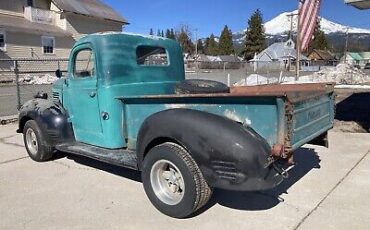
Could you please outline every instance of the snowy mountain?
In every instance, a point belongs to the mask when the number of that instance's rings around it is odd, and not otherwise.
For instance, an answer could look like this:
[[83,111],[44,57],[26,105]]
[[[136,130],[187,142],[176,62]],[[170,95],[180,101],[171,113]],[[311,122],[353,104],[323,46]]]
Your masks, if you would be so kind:
[[[342,50],[345,43],[347,29],[349,34],[350,45],[355,45],[355,48],[361,50],[370,50],[370,29],[364,29],[346,26],[331,21],[322,17],[321,16],[320,21],[321,30],[325,33],[328,40],[332,46],[332,49],[337,50]],[[288,36],[288,32],[290,31],[291,23],[291,17],[287,16],[291,14],[296,14],[299,12],[297,10],[292,12],[286,12],[282,13],[276,17],[269,21],[264,24],[268,44],[278,41],[285,41]],[[242,30],[233,34],[234,45],[238,47],[242,46],[245,36],[245,32],[247,29]],[[295,34],[297,27],[298,15],[293,16],[293,30]]]
[[[268,35],[280,35],[286,33],[290,30],[291,22],[291,17],[287,16],[294,13],[293,19],[293,31],[297,31],[297,25],[298,17],[297,15],[298,11],[296,10],[292,12],[285,12],[281,14],[269,21],[264,24],[266,33]],[[325,34],[338,33],[346,33],[348,28],[348,33],[355,34],[370,34],[370,29],[365,29],[350,27],[333,22],[321,17],[320,20],[321,29]]]

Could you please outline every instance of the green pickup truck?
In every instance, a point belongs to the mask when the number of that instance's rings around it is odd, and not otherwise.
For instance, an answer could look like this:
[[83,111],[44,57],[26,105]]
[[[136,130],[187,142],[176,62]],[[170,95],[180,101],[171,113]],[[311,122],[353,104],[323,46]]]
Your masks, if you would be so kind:
[[85,156],[104,162],[141,171],[145,192],[154,206],[164,214],[178,218],[187,217],[206,204],[211,196],[213,188],[243,191],[252,191],[269,189],[279,185],[287,175],[283,162],[292,162],[294,150],[309,142],[326,145],[327,131],[333,127],[334,113],[333,84],[273,85],[230,88],[216,82],[197,80],[185,80],[184,65],[181,47],[175,41],[158,37],[119,33],[101,33],[86,36],[76,43],[71,51],[67,77],[62,75],[60,71],[55,72],[60,79],[53,85],[52,95],[40,93],[20,108],[18,133],[23,133],[25,146],[30,157],[36,161],[44,161],[52,159],[56,151]]

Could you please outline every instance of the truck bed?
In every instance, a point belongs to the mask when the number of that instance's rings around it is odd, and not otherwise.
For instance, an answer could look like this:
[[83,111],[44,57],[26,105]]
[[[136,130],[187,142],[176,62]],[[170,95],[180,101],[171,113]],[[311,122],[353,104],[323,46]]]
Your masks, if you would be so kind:
[[284,145],[285,151],[290,152],[296,149],[324,133],[333,126],[334,114],[334,84],[318,83],[312,84],[270,85],[237,87],[232,87],[230,93],[216,94],[151,95],[141,96],[130,96],[116,97],[123,102],[125,114],[125,120],[130,126],[126,128],[125,133],[128,137],[128,147],[133,147],[136,142],[137,128],[150,115],[163,110],[178,108],[183,108],[199,110],[223,116],[245,125],[252,127],[258,134],[265,138],[272,148],[277,144]]

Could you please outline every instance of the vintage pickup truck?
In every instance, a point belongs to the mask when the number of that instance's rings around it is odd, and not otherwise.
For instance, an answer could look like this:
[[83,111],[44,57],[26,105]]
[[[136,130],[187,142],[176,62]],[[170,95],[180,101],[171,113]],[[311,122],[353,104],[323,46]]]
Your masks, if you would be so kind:
[[71,52],[67,76],[63,77],[60,71],[55,72],[60,79],[53,85],[52,94],[49,99],[47,94],[40,93],[20,108],[18,133],[23,133],[25,146],[30,157],[36,161],[44,161],[52,159],[56,151],[86,156],[100,161],[141,171],[143,185],[146,193],[153,205],[164,214],[178,218],[187,217],[206,204],[212,193],[212,188],[246,191],[270,189],[280,184],[287,174],[281,162],[291,161],[294,150],[311,141],[324,144],[327,132],[333,126],[334,114],[334,103],[333,84],[272,85],[223,88],[206,81],[186,81],[182,51],[178,43],[172,40],[157,37],[120,33],[102,33],[85,36],[75,44]]

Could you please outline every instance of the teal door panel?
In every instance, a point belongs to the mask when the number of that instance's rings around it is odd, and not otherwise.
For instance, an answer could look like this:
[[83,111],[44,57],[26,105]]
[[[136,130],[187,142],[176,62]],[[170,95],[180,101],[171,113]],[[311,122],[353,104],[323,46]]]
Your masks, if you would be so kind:
[[95,68],[94,54],[88,45],[82,45],[74,49],[74,53],[71,64],[65,94],[69,109],[70,117],[74,131],[76,140],[84,143],[96,145],[100,143],[103,135],[99,104],[99,97],[97,87],[97,78]]

